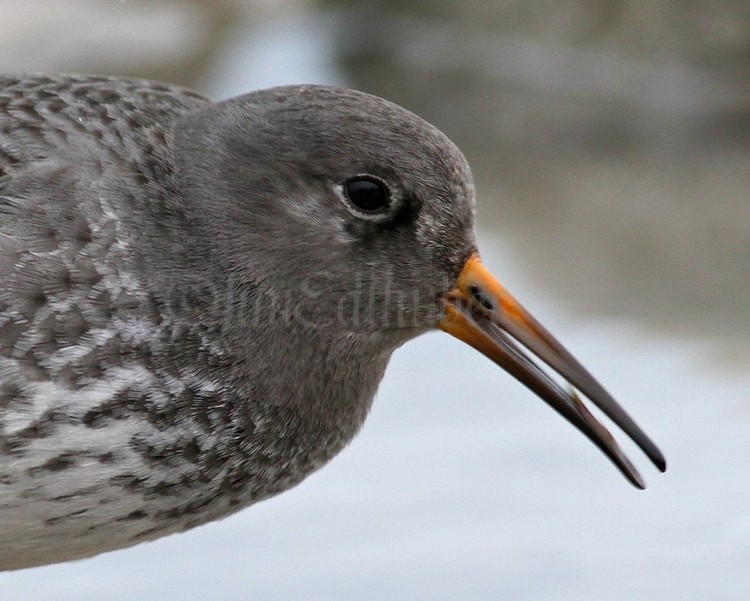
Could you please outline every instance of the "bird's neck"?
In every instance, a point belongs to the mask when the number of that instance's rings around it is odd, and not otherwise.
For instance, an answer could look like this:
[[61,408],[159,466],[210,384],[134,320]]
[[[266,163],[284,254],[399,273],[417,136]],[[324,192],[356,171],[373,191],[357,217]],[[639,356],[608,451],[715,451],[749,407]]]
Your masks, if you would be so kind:
[[[181,425],[194,432],[203,431],[200,437],[201,456],[227,459],[219,473],[228,473],[238,500],[242,504],[270,496],[289,488],[326,463],[352,439],[363,423],[396,342],[383,340],[382,335],[345,333],[335,329],[321,329],[297,320],[281,322],[251,320],[250,315],[244,324],[229,322],[224,326],[214,325],[215,331],[196,320],[191,333],[182,335],[183,344],[173,347],[177,363],[194,389],[190,410],[185,412],[193,423]],[[232,332],[219,330],[231,325]]]

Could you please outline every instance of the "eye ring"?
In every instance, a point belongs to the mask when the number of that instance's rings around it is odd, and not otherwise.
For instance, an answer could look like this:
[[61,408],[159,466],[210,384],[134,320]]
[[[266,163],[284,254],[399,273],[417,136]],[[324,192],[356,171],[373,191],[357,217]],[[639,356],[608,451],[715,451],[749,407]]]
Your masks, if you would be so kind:
[[385,182],[378,178],[370,175],[357,175],[346,180],[343,184],[343,188],[344,196],[353,208],[357,211],[367,215],[374,215],[386,212],[391,207],[391,196],[390,191]]

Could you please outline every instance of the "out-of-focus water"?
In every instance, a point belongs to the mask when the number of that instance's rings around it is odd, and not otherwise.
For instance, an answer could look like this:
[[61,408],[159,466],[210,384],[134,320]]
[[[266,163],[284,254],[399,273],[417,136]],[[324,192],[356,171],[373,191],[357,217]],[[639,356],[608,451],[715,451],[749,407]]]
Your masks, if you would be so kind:
[[[584,294],[576,307],[562,302],[544,280],[577,270],[565,256],[556,261],[543,230],[502,219],[502,198],[485,194],[479,213],[493,229],[480,229],[480,245],[486,262],[518,298],[605,384],[668,455],[669,472],[659,475],[633,447],[625,445],[651,486],[645,491],[635,491],[588,441],[514,380],[472,350],[442,334],[429,334],[396,352],[363,432],[337,459],[295,489],[226,520],[156,542],[78,562],[0,574],[0,597],[17,600],[233,599],[346,601],[384,599],[575,601],[601,599],[616,601],[739,601],[750,596],[750,379],[735,341],[725,347],[721,339],[688,337],[652,322],[587,311]],[[207,83],[220,97],[271,84],[305,81],[341,82],[344,78],[333,69],[324,24],[303,14],[253,25],[226,46],[227,55]],[[479,189],[491,190],[491,180],[482,180]],[[534,221],[533,211],[518,223]],[[529,254],[540,258],[530,269]]]

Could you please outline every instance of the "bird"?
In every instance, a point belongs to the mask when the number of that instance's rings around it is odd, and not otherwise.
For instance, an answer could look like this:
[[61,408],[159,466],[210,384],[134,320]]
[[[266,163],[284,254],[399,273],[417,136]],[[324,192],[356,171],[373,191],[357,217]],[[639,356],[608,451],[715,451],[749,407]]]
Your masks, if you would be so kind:
[[441,329],[477,349],[533,391],[595,443],[636,487],[645,487],[640,474],[582,400],[583,394],[632,439],[661,471],[667,467],[663,454],[588,371],[499,283],[480,258],[474,232],[475,190],[469,165],[459,149],[435,127],[401,106],[363,92],[327,85],[285,85],[216,102],[176,84],[105,76],[35,74],[0,76],[0,570],[12,570],[84,558],[180,532],[226,516],[293,487],[343,449],[362,426],[393,350],[425,332]]

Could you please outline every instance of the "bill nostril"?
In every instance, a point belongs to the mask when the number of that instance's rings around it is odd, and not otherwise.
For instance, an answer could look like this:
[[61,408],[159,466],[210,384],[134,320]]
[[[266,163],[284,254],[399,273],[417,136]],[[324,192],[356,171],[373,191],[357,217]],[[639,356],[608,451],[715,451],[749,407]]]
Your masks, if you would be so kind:
[[469,290],[472,297],[476,302],[484,308],[490,311],[494,312],[496,309],[495,304],[489,294],[480,287],[476,285],[471,285]]

